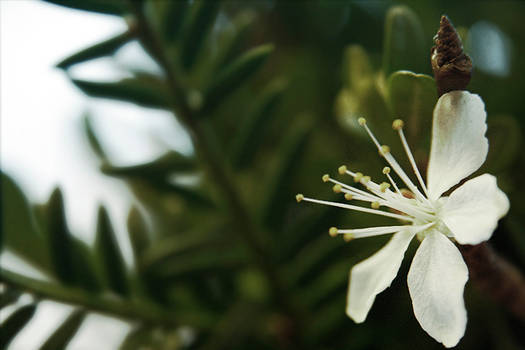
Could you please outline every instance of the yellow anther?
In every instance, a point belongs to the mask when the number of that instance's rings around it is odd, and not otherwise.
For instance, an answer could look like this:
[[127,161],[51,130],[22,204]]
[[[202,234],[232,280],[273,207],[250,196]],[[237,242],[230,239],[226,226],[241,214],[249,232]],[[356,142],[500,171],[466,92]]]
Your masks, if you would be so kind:
[[343,236],[344,241],[347,242],[348,242],[354,239],[354,235],[350,233],[345,233]]
[[388,167],[384,167],[382,171],[383,175],[384,173],[385,175],[390,173],[391,169]]
[[365,185],[370,181],[371,181],[371,177],[369,176],[363,176],[361,179],[361,183]]
[[394,121],[392,125],[392,128],[395,130],[399,130],[403,128],[404,124],[403,120],[399,119],[398,119],[394,120]]
[[357,172],[354,177],[354,182],[358,183],[363,178],[363,174],[359,172]]
[[380,148],[379,154],[383,156],[384,156],[389,153],[390,153],[390,147],[386,145],[382,145]]
[[358,118],[358,123],[362,126],[364,126],[366,123],[366,119],[362,117]]
[[376,201],[371,203],[371,208],[375,209],[379,209],[380,205],[380,203]]
[[301,202],[304,198],[303,194],[297,194],[296,197],[297,202]]
[[332,188],[335,193],[341,193],[342,189],[341,185],[337,184],[332,187],[334,188]]
[[330,180],[330,176],[327,174],[326,174],[322,176],[322,181],[324,182],[328,182]]
[[339,174],[343,175],[344,174],[346,173],[347,169],[348,168],[344,165],[343,165],[339,167],[338,170]]
[[381,192],[385,192],[387,188],[388,189],[390,186],[390,184],[385,182],[383,182],[380,184],[380,188],[379,188]]
[[345,193],[344,198],[345,196],[345,199],[350,201],[351,200],[353,199],[353,195],[349,193]]
[[338,233],[338,229],[335,227],[331,227],[329,230],[329,235],[332,237],[336,237]]

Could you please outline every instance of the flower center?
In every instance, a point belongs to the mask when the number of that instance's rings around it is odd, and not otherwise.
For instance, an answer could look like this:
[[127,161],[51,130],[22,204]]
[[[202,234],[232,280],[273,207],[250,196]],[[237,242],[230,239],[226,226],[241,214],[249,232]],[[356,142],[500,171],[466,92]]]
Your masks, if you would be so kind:
[[[358,201],[370,203],[370,208],[349,204],[319,200],[306,197],[300,193],[296,197],[298,202],[305,201],[332,206],[389,217],[403,221],[405,225],[386,226],[355,229],[340,229],[333,227],[329,230],[331,236],[343,235],[345,240],[387,234],[407,230],[424,236],[428,229],[435,225],[442,225],[437,216],[437,207],[435,202],[429,200],[428,191],[418,169],[403,132],[403,121],[398,119],[393,122],[392,126],[398,133],[402,144],[422,191],[414,184],[390,152],[390,148],[386,145],[381,145],[366,123],[365,118],[359,118],[358,122],[366,131],[377,148],[380,155],[384,157],[389,166],[383,168],[382,172],[386,177],[388,181],[377,183],[363,173],[351,171],[344,164],[338,168],[339,175],[350,175],[353,179],[354,185],[349,185],[333,178],[327,174],[322,177],[322,181],[333,183],[333,192],[342,193],[347,201]],[[409,189],[400,189],[390,174],[392,169]],[[380,210],[381,206],[389,211]],[[364,190],[356,186],[364,187]]]

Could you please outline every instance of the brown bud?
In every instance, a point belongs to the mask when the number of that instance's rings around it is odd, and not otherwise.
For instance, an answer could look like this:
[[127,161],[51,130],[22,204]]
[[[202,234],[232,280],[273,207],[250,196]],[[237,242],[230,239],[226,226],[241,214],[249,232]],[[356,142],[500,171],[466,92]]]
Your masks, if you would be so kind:
[[472,70],[472,63],[470,58],[463,50],[463,46],[460,38],[455,28],[446,16],[442,16],[439,29],[434,39],[435,43],[431,50],[431,63],[438,90],[438,95],[440,96],[447,92],[455,90],[464,90],[470,81]]

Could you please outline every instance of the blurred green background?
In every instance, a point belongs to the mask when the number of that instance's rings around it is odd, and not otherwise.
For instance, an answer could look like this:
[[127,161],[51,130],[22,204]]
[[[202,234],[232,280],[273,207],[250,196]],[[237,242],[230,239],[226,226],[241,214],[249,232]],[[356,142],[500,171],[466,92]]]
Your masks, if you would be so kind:
[[[406,121],[408,138],[419,165],[426,167],[432,112],[437,96],[430,65],[430,49],[442,14],[447,14],[462,36],[466,52],[473,58],[474,70],[469,90],[482,96],[488,113],[489,157],[479,173],[491,172],[511,200],[511,210],[499,225],[491,241],[495,249],[521,270],[525,267],[524,203],[521,183],[525,160],[521,147],[525,117],[522,108],[525,74],[522,57],[525,53],[525,3],[518,1],[219,1],[48,0],[56,5],[124,18],[128,27],[124,32],[64,58],[57,66],[71,80],[71,85],[91,97],[131,102],[139,106],[169,111],[192,141],[189,153],[173,150],[144,162],[124,165],[113,162],[98,128],[93,126],[94,115],[83,112],[83,136],[88,140],[100,172],[125,184],[134,193],[124,238],[116,236],[116,220],[102,206],[98,212],[93,243],[77,238],[68,224],[62,189],[57,188],[46,203],[29,202],[13,177],[2,175],[2,248],[22,258],[47,276],[39,279],[2,266],[2,307],[11,308],[2,321],[2,347],[29,325],[36,310],[47,300],[72,305],[72,313],[42,340],[41,349],[62,349],[73,340],[87,315],[96,312],[131,324],[120,349],[439,349],[443,347],[424,332],[414,318],[406,284],[406,274],[417,244],[413,242],[398,276],[390,288],[378,296],[365,324],[356,325],[344,314],[349,269],[382,247],[388,236],[348,242],[328,237],[329,226],[360,227],[382,224],[377,217],[295,202],[296,192],[322,199],[339,199],[321,179],[322,173],[334,174],[341,163],[377,178],[384,164],[370,141],[356,125],[357,117],[365,116],[376,134],[397,152],[401,149],[389,125],[398,116]],[[524,347],[523,323],[468,283],[464,294],[469,320],[458,349],[519,349]],[[125,79],[111,81],[75,77],[74,68],[103,57],[112,57],[128,42],[136,40],[160,68],[151,72],[129,65]],[[70,349],[89,349],[89,343],[78,344]]]

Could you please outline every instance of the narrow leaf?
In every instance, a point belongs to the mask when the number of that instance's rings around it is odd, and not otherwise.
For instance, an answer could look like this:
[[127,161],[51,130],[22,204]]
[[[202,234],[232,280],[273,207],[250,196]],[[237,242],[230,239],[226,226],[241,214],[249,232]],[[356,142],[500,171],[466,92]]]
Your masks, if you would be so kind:
[[93,151],[100,159],[104,160],[107,158],[105,153],[99,140],[93,128],[92,121],[92,120],[89,115],[85,115],[84,118],[84,130],[90,146]]
[[168,109],[170,104],[169,99],[169,94],[166,89],[165,85],[156,78],[149,76],[148,77],[142,76],[143,77],[128,78],[115,82],[96,82],[72,79],[73,84],[89,96],[111,99],[120,100],[137,104],[141,106],[155,108]]
[[150,243],[150,239],[147,232],[146,224],[143,217],[139,211],[136,207],[132,207],[128,215],[127,222],[127,226],[129,237],[135,260],[137,262],[141,261],[144,251],[149,248]]
[[51,261],[43,237],[39,232],[36,226],[35,218],[31,210],[27,199],[18,186],[6,175],[2,172],[1,189],[2,202],[1,200],[2,222],[1,237],[2,249],[8,248],[39,268],[49,270],[51,266]]
[[101,290],[101,278],[96,271],[91,249],[82,241],[76,238],[72,237],[71,245],[72,251],[72,263],[75,276],[76,284],[91,292],[97,292]]
[[72,247],[71,236],[66,221],[63,198],[60,189],[56,188],[51,195],[47,205],[48,226],[47,228],[50,252],[54,270],[56,275],[61,282],[71,285],[75,283],[75,274],[72,262]]
[[308,140],[309,131],[308,127],[304,126],[295,130],[294,134],[287,139],[280,152],[282,156],[275,173],[271,179],[266,191],[267,195],[263,202],[262,216],[262,221],[264,225],[270,228],[276,228],[281,226],[287,206],[292,203],[294,193],[291,184],[295,177],[295,172],[301,159]]
[[228,95],[241,85],[243,81],[253,76],[266,60],[273,50],[273,45],[269,44],[261,45],[246,52],[223,69],[212,82],[205,93],[204,112],[208,111],[218,104]]
[[175,172],[189,171],[195,169],[195,160],[180,153],[174,151],[170,151],[150,162],[142,164],[130,166],[114,166],[107,163],[102,165],[101,170],[108,175],[119,176],[134,176],[147,178],[150,177],[165,177]]
[[125,32],[108,39],[84,49],[66,58],[59,62],[56,66],[62,69],[66,69],[73,65],[101,57],[111,55],[122,46],[128,42],[132,39],[132,34],[129,30]]
[[265,130],[274,114],[276,108],[281,100],[284,87],[284,85],[280,80],[269,88],[258,101],[250,114],[243,119],[241,127],[234,141],[232,148],[232,155],[231,157],[233,165],[238,169],[249,165],[258,149],[264,138]]
[[30,304],[21,307],[8,317],[0,326],[0,349],[6,349],[9,344],[13,339],[24,327],[27,323],[33,316],[36,310],[36,304]]
[[197,55],[214,23],[219,10],[220,1],[214,0],[204,0],[193,3],[193,14],[189,19],[189,23],[185,26],[184,37],[181,48],[182,62],[184,68],[189,69],[195,63]]
[[383,53],[383,71],[385,76],[389,76],[392,72],[399,70],[409,70],[420,73],[428,69],[427,59],[428,55],[425,49],[422,25],[417,15],[411,9],[406,6],[395,6],[388,10],[385,22],[385,29]]
[[68,317],[54,332],[45,342],[40,348],[40,350],[47,350],[66,349],[68,344],[74,336],[78,330],[82,323],[85,317],[85,312],[82,310],[76,310],[71,313]]
[[54,4],[75,9],[101,13],[105,14],[116,15],[122,15],[126,14],[126,5],[124,1],[120,0],[43,0],[45,1]]
[[158,25],[158,29],[163,38],[168,42],[173,42],[178,39],[184,20],[187,16],[190,5],[190,1],[186,0],[168,1],[163,1],[151,0],[146,3],[146,16],[151,15],[151,22]]
[[129,291],[125,263],[120,250],[109,218],[107,212],[104,207],[100,207],[98,214],[96,239],[95,240],[95,245],[98,256],[109,288],[118,294],[124,295],[128,295]]

